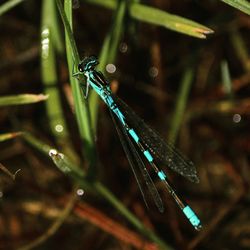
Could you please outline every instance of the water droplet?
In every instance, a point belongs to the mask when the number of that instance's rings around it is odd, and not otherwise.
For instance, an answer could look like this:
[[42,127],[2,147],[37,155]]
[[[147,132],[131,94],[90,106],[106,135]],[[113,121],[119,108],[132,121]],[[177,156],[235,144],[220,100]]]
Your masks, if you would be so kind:
[[158,69],[156,67],[152,66],[151,68],[150,66],[149,73],[150,77],[154,78],[157,77],[158,73]]
[[41,41],[42,45],[47,45],[49,42],[49,38],[45,38]]
[[114,73],[116,70],[116,66],[113,64],[107,64],[106,67],[106,71],[109,73]]
[[233,120],[235,123],[239,123],[241,120],[241,115],[239,114],[234,114],[233,116]]
[[77,193],[78,196],[82,196],[84,194],[84,190],[83,189],[79,189],[78,188]]
[[41,46],[42,52],[41,54],[43,59],[47,59],[49,55],[49,41],[50,43],[49,36],[49,30],[48,28],[44,28],[41,34],[41,38],[42,38],[41,42]]
[[49,29],[48,28],[44,28],[41,34],[42,34],[42,38],[43,37],[45,36],[46,38],[49,34]]
[[63,130],[64,129],[62,125],[60,124],[59,124],[55,126],[55,130],[59,133],[61,133]]
[[51,157],[57,155],[58,153],[56,149],[51,149],[49,152],[49,156]]

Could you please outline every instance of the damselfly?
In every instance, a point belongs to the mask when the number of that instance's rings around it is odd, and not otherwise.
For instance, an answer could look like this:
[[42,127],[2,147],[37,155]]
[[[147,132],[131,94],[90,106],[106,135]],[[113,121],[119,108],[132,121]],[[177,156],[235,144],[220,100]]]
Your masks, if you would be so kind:
[[192,162],[187,160],[174,146],[165,142],[156,132],[143,122],[143,120],[136,115],[124,102],[112,93],[109,83],[105,78],[102,73],[95,69],[99,62],[95,56],[90,56],[81,61],[78,66],[78,72],[72,74],[74,76],[85,75],[87,79],[85,95],[87,98],[89,86],[101,97],[101,99],[105,102],[109,109],[121,142],[145,202],[147,206],[146,193],[143,185],[145,182],[149,192],[160,212],[164,212],[164,208],[162,200],[150,176],[144,163],[144,160],[150,165],[166,188],[195,229],[201,229],[201,224],[199,219],[189,205],[183,202],[171,186],[164,171],[157,167],[158,162],[167,166],[181,175],[193,182],[198,182],[199,180],[197,176],[196,169]]

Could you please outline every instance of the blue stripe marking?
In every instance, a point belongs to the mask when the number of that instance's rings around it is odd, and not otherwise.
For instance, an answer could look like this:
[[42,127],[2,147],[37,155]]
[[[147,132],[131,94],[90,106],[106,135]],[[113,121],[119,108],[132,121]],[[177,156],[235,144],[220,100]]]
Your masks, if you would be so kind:
[[102,93],[102,88],[98,87],[93,80],[94,78],[95,80],[95,78],[92,73],[89,73],[88,79],[89,77],[89,82],[91,86],[101,98],[105,101],[104,97]]
[[160,171],[159,170],[158,175],[161,180],[165,180],[166,178],[166,176],[164,172],[162,171]]
[[189,220],[193,226],[198,227],[200,225],[200,221],[199,219],[191,208],[187,205],[183,210],[184,213]]
[[153,161],[153,157],[152,156],[148,150],[145,150],[144,153],[145,156],[149,162],[152,162]]
[[117,113],[119,118],[124,125],[125,125],[124,117],[120,110],[117,108]]
[[111,96],[107,96],[106,100],[108,105],[111,106],[114,102],[113,98]]
[[124,121],[125,117],[124,116],[118,108],[114,108],[116,109],[113,109],[113,111],[117,116],[122,123],[124,126],[125,124],[125,119]]
[[136,133],[133,129],[130,129],[129,132],[132,137],[135,141],[137,144],[139,140],[139,138]]

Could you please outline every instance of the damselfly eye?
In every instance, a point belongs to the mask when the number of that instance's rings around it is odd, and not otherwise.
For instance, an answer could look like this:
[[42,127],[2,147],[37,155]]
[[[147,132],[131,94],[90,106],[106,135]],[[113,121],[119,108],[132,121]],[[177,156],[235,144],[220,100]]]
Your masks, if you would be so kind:
[[83,72],[84,71],[82,65],[80,63],[78,66],[78,70],[81,72]]

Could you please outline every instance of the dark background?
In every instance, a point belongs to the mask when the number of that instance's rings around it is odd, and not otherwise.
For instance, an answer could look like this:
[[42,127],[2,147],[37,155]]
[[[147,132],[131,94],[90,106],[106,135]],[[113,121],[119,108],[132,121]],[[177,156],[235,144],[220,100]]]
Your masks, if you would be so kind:
[[[200,184],[194,184],[174,173],[170,174],[173,185],[192,207],[202,221],[203,228],[199,233],[194,230],[152,172],[166,209],[163,215],[151,204],[149,211],[145,205],[122,148],[108,111],[104,104],[100,103],[98,117],[96,140],[98,159],[96,179],[102,183],[131,211],[136,215],[143,224],[174,249],[250,249],[250,232],[249,191],[250,176],[249,159],[250,144],[249,123],[250,101],[249,97],[250,65],[248,53],[250,17],[235,9],[219,1],[179,1],[151,0],[144,3],[200,23],[214,30],[214,34],[209,35],[207,39],[198,39],[160,27],[126,18],[122,40],[117,53],[116,72],[106,77],[117,87],[117,94],[166,139],[168,138],[183,77],[187,69],[192,70],[193,78],[176,144],[196,165],[200,180]],[[136,230],[120,213],[99,195],[86,190],[83,196],[78,198],[69,216],[65,217],[61,226],[49,236],[47,231],[65,208],[74,190],[74,181],[56,168],[51,159],[29,144],[20,136],[10,140],[2,141],[0,145],[0,163],[12,173],[20,169],[14,181],[4,171],[0,171],[0,249],[18,249],[22,246],[32,249],[28,244],[44,235],[43,242],[33,249],[158,249],[156,245],[144,235]],[[41,77],[40,60],[41,1],[28,0],[9,11],[0,17],[0,96],[28,93],[47,93]],[[74,10],[74,34],[80,55],[99,54],[106,34],[112,24],[112,11],[99,6],[80,1],[80,7]],[[35,104],[1,107],[0,118],[1,134],[19,131],[27,131],[44,143],[51,145],[60,150],[61,146],[50,130],[48,113],[44,102]],[[60,94],[64,115],[69,133],[66,144],[71,145],[71,149],[81,160],[80,168],[86,167],[86,161],[75,118],[68,98],[70,95],[67,64],[64,49],[56,58],[58,80],[55,85]],[[227,62],[231,80],[231,92],[226,92],[223,82],[221,64]],[[59,15],[58,20],[61,27],[62,37],[64,43],[63,27]],[[155,77],[151,73],[154,66],[158,73]],[[111,221],[113,223],[110,230],[104,229]],[[128,243],[129,232],[135,237]],[[128,50],[123,51],[124,45]]]

